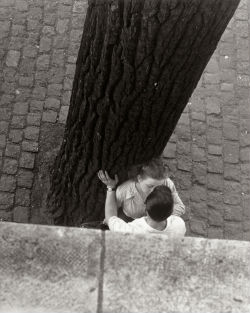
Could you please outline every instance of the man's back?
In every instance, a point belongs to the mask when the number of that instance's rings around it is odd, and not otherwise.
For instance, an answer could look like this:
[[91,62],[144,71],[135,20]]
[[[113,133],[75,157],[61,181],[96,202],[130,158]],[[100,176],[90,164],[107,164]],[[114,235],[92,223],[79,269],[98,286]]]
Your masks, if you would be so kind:
[[115,216],[111,217],[108,222],[109,227],[111,231],[123,232],[140,233],[157,233],[166,235],[171,238],[182,237],[185,235],[186,230],[185,223],[182,218],[179,217],[174,215],[172,215],[167,218],[167,226],[161,231],[153,228],[147,223],[146,218],[147,217],[142,217],[135,220],[129,223],[124,222],[123,220]]

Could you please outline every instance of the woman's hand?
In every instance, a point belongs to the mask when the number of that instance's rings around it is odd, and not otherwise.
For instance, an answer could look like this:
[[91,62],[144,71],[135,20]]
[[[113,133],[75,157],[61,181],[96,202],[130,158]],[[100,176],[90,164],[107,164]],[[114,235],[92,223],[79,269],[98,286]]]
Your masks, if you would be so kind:
[[107,172],[108,171],[99,170],[97,176],[98,174],[98,177],[106,186],[111,188],[115,188],[118,183],[119,180],[117,174],[115,174],[115,179],[111,179]]

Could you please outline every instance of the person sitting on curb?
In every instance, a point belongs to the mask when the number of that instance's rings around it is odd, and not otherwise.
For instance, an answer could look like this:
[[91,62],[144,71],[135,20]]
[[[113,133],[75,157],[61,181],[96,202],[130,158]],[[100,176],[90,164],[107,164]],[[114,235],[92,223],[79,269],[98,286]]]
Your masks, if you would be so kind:
[[148,162],[136,167],[136,172],[131,176],[134,176],[117,187],[116,191],[116,195],[118,210],[118,216],[124,220],[124,221],[129,222],[136,218],[139,218],[145,215],[145,201],[148,195],[156,186],[163,185],[168,186],[171,190],[174,202],[173,211],[173,215],[180,216],[185,213],[185,207],[178,194],[174,184],[172,180],[167,177],[166,169],[164,165],[161,157],[157,157],[159,158],[154,158]]
[[186,231],[185,222],[178,216],[172,215],[174,203],[172,193],[169,187],[164,185],[156,186],[147,197],[145,202],[146,206],[146,216],[136,219],[128,223],[117,216],[117,205],[115,189],[118,182],[118,176],[115,174],[115,179],[111,179],[106,171],[99,170],[98,175],[99,179],[107,186],[107,192],[105,204],[105,220],[111,231],[119,232],[142,233],[159,233],[167,235],[171,238],[183,237]]

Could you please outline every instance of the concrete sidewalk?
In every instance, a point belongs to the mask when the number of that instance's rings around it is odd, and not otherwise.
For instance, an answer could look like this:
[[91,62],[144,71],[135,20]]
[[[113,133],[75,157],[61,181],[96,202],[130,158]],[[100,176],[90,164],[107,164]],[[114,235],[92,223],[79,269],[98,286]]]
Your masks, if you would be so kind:
[[248,313],[250,306],[249,284],[250,272],[249,262],[250,254],[250,243],[241,241],[210,240],[199,238],[185,238],[181,240],[171,240],[162,235],[149,235],[122,234],[83,229],[19,224],[2,222],[0,226],[0,313],[18,312],[43,313],[51,312],[74,313],[106,312],[143,313],[149,312],[156,313],[223,313],[230,312]]

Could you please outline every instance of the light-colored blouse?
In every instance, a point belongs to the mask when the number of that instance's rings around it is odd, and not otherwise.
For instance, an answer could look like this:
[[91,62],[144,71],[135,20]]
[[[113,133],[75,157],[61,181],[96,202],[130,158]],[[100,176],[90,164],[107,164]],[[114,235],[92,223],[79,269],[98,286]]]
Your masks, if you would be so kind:
[[[144,201],[146,200],[142,198],[136,187],[136,180],[129,180],[118,186],[116,192],[117,206],[122,208],[125,215],[134,219],[139,218],[145,216],[145,211],[146,207]],[[170,178],[166,178],[162,184],[169,187],[172,193],[173,199],[174,200],[173,215],[180,216],[185,213],[185,207],[178,194],[174,184]]]

